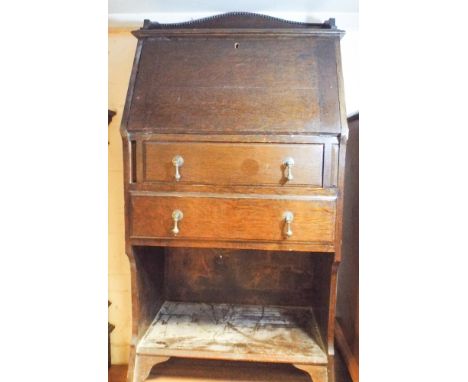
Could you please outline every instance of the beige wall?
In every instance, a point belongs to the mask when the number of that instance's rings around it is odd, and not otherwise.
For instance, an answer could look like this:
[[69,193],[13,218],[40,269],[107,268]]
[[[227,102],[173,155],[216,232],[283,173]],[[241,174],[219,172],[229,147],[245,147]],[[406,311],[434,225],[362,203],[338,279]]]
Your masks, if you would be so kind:
[[115,325],[111,338],[112,364],[123,364],[128,363],[129,349],[131,334],[131,295],[129,262],[125,253],[124,238],[124,213],[123,180],[122,145],[119,129],[137,40],[128,30],[110,30],[108,37],[109,95],[108,108],[118,112],[109,126],[108,133],[109,144],[108,149],[108,224],[109,228],[108,235],[108,278],[109,300],[113,303],[109,309],[109,321]]

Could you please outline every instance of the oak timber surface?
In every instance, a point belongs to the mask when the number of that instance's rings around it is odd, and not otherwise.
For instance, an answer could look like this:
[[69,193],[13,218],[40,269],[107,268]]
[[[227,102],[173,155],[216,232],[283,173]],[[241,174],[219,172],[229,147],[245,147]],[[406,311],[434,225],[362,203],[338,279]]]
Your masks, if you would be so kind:
[[[150,182],[174,182],[175,169],[172,160],[177,155],[182,156],[184,162],[180,169],[181,176],[179,183],[211,184],[256,185],[275,185],[279,186],[302,185],[322,187],[323,144],[275,144],[235,143],[157,142],[144,142],[144,177],[143,181]],[[287,173],[284,162],[287,157],[293,158],[294,162],[291,169],[293,176],[291,180],[287,181]]]
[[235,132],[304,133],[325,132],[340,133],[337,77],[334,39],[274,38],[252,38],[243,36],[219,38],[206,36],[178,38],[158,37],[147,38],[142,49],[128,121],[128,130],[171,132],[215,132],[225,134]]
[[[128,382],[141,382],[148,376],[153,362],[164,365],[168,357],[176,357],[291,363],[311,374],[315,382],[333,382],[333,378],[336,275],[341,254],[341,230],[343,174],[347,133],[338,38],[343,34],[335,29],[333,20],[319,26],[282,22],[262,16],[241,14],[217,17],[216,28],[209,28],[204,21],[183,28],[147,22],[135,34],[139,39],[122,124],[125,171],[126,248],[132,271],[133,335]],[[271,291],[256,287],[256,295],[245,297],[228,287],[237,283],[239,291],[252,290],[252,284],[241,277],[220,282],[218,277],[245,272],[245,260],[239,260],[239,271],[230,268],[235,261],[214,252],[192,264],[167,271],[175,263],[175,247],[195,252],[193,248],[275,250],[314,253],[314,267],[296,267],[298,261],[271,266],[271,272],[291,283]],[[167,157],[161,163],[163,142],[183,142],[193,148],[185,151],[180,182],[173,182],[172,150],[166,150]],[[205,288],[193,299],[180,289],[172,289],[182,277],[190,284],[219,286],[226,299],[211,299]],[[294,159],[292,183],[280,183],[285,171],[279,163],[286,154]],[[186,310],[174,315],[162,302],[176,300]],[[289,148],[309,147],[302,144],[322,145],[321,150],[298,150],[291,154]],[[205,259],[213,265],[211,275],[198,270]],[[286,296],[296,293],[306,308],[299,308]],[[264,272],[253,284],[260,285],[269,275]],[[243,25],[242,30],[232,29],[238,22]],[[226,146],[226,153],[212,148]],[[281,23],[292,28],[275,29]],[[212,149],[202,152],[204,142]],[[165,277],[174,271],[178,277]],[[303,282],[312,273],[314,279]]]
[[319,345],[321,341],[312,310],[307,308],[283,307],[252,305],[189,303],[170,302],[166,301],[137,348],[137,354],[150,354],[172,356],[234,360],[247,360],[251,361],[276,360],[280,362],[292,362],[327,363],[327,357]]
[[254,305],[299,306],[307,307],[313,305],[320,295],[319,291],[324,271],[321,265],[321,257],[331,255],[289,251],[268,251],[223,249],[165,248],[165,265],[166,300],[172,301],[221,303]]
[[[194,197],[182,194],[172,196],[156,194],[150,196],[133,194],[131,200],[131,238],[167,238],[180,240],[189,238],[262,241],[295,242],[311,242],[332,243],[334,238],[335,206],[334,202],[329,200],[317,200],[311,201],[301,197],[296,200],[290,198],[282,200],[278,197],[270,199],[231,197],[225,197],[221,195],[215,197],[205,194],[200,194]],[[171,231],[174,225],[172,216],[173,210],[181,210],[184,216],[178,225],[180,232],[176,237]],[[286,239],[284,235],[285,227],[284,214],[288,210],[295,216],[291,225],[292,235]]]

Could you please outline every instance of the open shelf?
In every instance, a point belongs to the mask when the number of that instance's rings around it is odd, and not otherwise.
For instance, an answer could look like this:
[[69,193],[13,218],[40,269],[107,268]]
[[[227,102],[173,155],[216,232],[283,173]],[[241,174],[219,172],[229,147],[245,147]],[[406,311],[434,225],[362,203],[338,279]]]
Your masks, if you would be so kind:
[[194,303],[165,301],[161,308],[137,347],[137,354],[214,359],[302,363],[327,364],[327,359],[312,308],[253,305]]

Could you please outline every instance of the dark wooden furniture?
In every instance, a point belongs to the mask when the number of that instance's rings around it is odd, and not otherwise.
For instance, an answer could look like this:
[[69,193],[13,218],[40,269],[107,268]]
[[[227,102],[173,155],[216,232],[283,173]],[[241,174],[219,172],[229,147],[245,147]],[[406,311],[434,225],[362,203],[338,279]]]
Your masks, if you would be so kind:
[[[114,330],[115,326],[109,322],[108,323],[108,368],[112,367],[111,366],[111,346],[110,335],[113,330]],[[108,110],[108,124],[109,126],[113,118],[116,114],[116,112],[109,109]],[[108,307],[112,304],[110,303],[112,302],[108,301]]]
[[359,255],[359,113],[348,118],[349,136],[347,145],[346,176],[344,188],[343,229],[342,250],[343,260],[340,266],[338,281],[336,324],[336,341],[344,359],[353,382],[358,382],[359,378]]
[[110,124],[113,118],[116,114],[116,112],[109,109],[108,110],[108,125]]
[[[109,322],[108,323],[108,368],[110,368],[112,363],[111,358],[111,345],[110,336],[112,332],[115,328],[115,326]],[[108,301],[108,307],[112,304],[110,303],[112,302]]]
[[[116,114],[116,112],[109,109],[108,110],[108,125],[110,125],[110,122],[111,124],[113,118]],[[109,145],[109,140],[108,143]]]
[[126,232],[126,249],[131,264],[133,299],[133,331],[128,381],[144,381],[153,366],[172,357],[290,363],[310,374],[314,382],[333,381],[334,333],[337,271],[341,256],[343,187],[347,130],[340,57],[340,32],[331,20],[322,24],[303,24],[249,13],[233,13],[186,23],[166,25],[148,21],[134,34],[138,41],[122,123],[124,157]]

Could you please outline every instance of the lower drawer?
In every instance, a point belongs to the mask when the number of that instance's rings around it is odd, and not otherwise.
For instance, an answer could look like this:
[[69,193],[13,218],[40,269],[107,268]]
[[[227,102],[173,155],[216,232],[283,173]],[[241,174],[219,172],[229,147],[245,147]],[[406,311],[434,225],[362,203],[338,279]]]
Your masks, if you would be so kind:
[[131,196],[131,229],[130,234],[132,238],[160,238],[221,240],[232,241],[238,240],[257,241],[269,241],[314,242],[331,243],[334,238],[335,208],[335,200],[313,200],[297,198],[259,198],[243,196],[230,197],[198,195],[182,196],[174,196],[170,194],[152,195],[140,195]]

